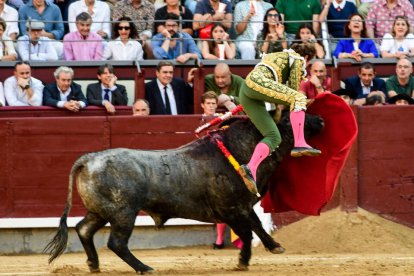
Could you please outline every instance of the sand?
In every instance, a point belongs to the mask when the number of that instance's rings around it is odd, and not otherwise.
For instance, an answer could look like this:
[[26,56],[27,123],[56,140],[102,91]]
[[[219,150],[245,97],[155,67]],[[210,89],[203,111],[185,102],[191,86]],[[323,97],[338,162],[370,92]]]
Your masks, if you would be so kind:
[[[234,271],[238,256],[238,249],[228,247],[222,250],[212,250],[210,246],[203,246],[180,248],[171,248],[151,250],[137,250],[133,252],[139,259],[156,270],[155,275],[271,275],[316,275],[320,276],[343,275],[414,275],[414,229],[397,224],[360,209],[355,213],[346,213],[335,209],[324,213],[319,217],[308,217],[284,227],[273,234],[274,238],[287,249],[284,254],[276,255],[270,254],[260,245],[253,249],[253,254],[249,271],[245,272]],[[47,265],[47,255],[7,256],[0,256],[0,275],[90,275],[85,262],[87,256],[83,253],[75,253],[62,255],[52,266]],[[113,253],[106,249],[100,249],[99,253],[102,273],[99,275],[136,275],[133,270]]]

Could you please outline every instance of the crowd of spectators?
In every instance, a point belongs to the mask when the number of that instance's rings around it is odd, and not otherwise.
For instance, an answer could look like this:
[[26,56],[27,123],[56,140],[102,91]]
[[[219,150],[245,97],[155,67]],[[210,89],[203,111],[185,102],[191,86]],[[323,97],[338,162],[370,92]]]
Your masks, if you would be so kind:
[[[175,59],[180,62],[185,62],[189,59],[238,59],[251,60],[259,58],[264,54],[289,48],[295,42],[313,43],[317,51],[317,58],[324,58],[328,52],[339,58],[349,57],[359,61],[364,57],[399,57],[403,55],[410,56],[413,49],[413,33],[414,12],[412,3],[408,0],[309,0],[305,1],[293,0],[244,0],[240,1],[218,0],[188,0],[183,4],[177,0],[113,0],[109,1],[91,0],[64,1],[44,0],[9,0],[8,5],[4,0],[0,0],[0,22],[3,28],[2,40],[14,42],[28,40],[22,50],[15,45],[16,59],[25,60],[52,60],[35,56],[30,48],[45,48],[40,44],[52,44],[57,54],[57,60],[116,60]],[[329,35],[322,37],[321,23],[326,23]],[[120,21],[127,21],[128,29],[119,30]],[[225,55],[221,58],[219,49],[224,48],[220,44],[225,44]],[[76,55],[78,49],[92,49],[81,54]],[[32,21],[39,21],[36,25],[38,29],[32,28]],[[329,44],[321,45],[323,40],[331,42]],[[75,49],[74,53],[70,53],[70,48]],[[32,31],[40,33],[34,36]],[[13,49],[9,50],[14,55]]]
[[[119,0],[107,1],[93,0],[63,1],[43,0],[8,0],[0,0],[0,59],[6,61],[22,60],[16,66],[14,76],[4,82],[4,88],[0,94],[5,98],[1,105],[40,105],[34,89],[38,80],[30,76],[30,65],[25,61],[53,61],[58,60],[79,61],[156,59],[184,63],[191,59],[203,59],[222,60],[235,59],[252,60],[261,58],[265,54],[285,50],[295,43],[312,44],[315,48],[317,58],[322,59],[329,53],[338,58],[350,58],[360,63],[365,58],[397,58],[396,74],[387,80],[386,91],[379,89],[384,95],[382,100],[386,101],[400,93],[413,97],[412,65],[408,58],[414,56],[414,36],[413,32],[414,14],[412,2],[405,0],[348,1],[344,0],[279,0],[275,1],[253,0],[232,1],[226,0],[188,0],[183,4],[177,0],[152,1],[148,0]],[[173,69],[173,62],[157,68],[157,79],[147,84],[146,89],[156,91],[161,96],[150,99],[153,95],[147,95],[148,109],[151,114],[182,114],[190,111],[180,107],[181,103],[191,103],[191,93],[183,92],[193,87],[184,81],[176,88],[177,81],[170,74]],[[218,106],[231,109],[237,101],[237,96],[226,91],[240,81],[223,62],[215,68],[215,77],[206,77],[206,87],[218,94]],[[324,63],[316,61],[309,70],[310,75],[301,86],[302,92],[312,99],[319,93],[332,92]],[[115,112],[114,104],[108,104],[119,95],[112,88],[120,86],[108,81],[106,85],[101,74],[113,74],[113,68],[108,67],[105,72],[98,73],[99,84],[111,90],[110,98],[105,102],[103,90],[95,93],[95,97],[102,94],[98,101],[110,112]],[[375,69],[364,66],[357,73],[359,77],[371,70],[369,74],[375,76]],[[360,98],[366,95],[366,88],[363,94],[351,95],[352,103],[360,104]],[[329,37],[321,37],[321,23],[326,23]],[[219,87],[219,74],[227,75],[226,86]],[[17,92],[13,97],[6,88],[6,84]],[[84,104],[98,104],[88,97]],[[322,44],[322,39],[328,39],[331,44]],[[177,93],[185,93],[181,97],[173,96]],[[31,85],[30,93],[24,88]],[[64,71],[73,78],[74,73]],[[22,67],[27,77],[22,77]],[[58,84],[60,79],[58,74],[55,78]],[[361,78],[361,85],[368,86]],[[118,104],[127,104],[124,99]],[[165,110],[168,101],[170,110]],[[22,79],[29,80],[27,85]],[[81,103],[78,109],[84,107]]]

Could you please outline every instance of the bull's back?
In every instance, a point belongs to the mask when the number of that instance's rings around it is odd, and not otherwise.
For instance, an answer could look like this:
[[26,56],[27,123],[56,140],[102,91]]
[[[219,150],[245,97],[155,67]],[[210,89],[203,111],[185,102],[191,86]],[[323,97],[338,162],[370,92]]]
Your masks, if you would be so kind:
[[89,210],[96,213],[103,213],[108,212],[108,206],[112,206],[115,213],[118,208],[129,208],[136,211],[143,210],[155,214],[162,214],[168,217],[179,217],[203,220],[210,220],[214,215],[214,207],[221,204],[226,205],[235,204],[230,196],[238,192],[234,186],[234,179],[235,172],[225,164],[221,164],[222,159],[212,156],[205,156],[201,154],[194,155],[189,147],[183,147],[178,149],[157,151],[150,151],[123,149],[113,149],[87,155],[82,169],[78,178],[78,190],[85,206]]

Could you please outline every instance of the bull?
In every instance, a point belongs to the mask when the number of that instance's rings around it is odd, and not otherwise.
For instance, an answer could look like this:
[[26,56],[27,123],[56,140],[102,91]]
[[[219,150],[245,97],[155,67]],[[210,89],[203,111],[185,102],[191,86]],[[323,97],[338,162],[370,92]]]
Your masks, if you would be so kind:
[[[76,230],[87,256],[87,263],[91,272],[99,272],[99,260],[93,240],[94,234],[108,222],[111,226],[110,235],[107,246],[138,273],[144,274],[153,272],[153,268],[144,264],[131,253],[128,247],[128,241],[132,233],[137,213],[142,210],[152,217],[157,227],[162,227],[169,218],[184,218],[213,223],[227,223],[243,242],[236,270],[247,270],[251,256],[251,248],[252,230],[256,233],[266,249],[273,253],[282,253],[285,249],[265,232],[257,215],[253,210],[253,206],[259,199],[246,188],[241,178],[214,142],[220,139],[239,163],[247,163],[256,145],[263,137],[248,119],[235,119],[228,126],[176,149],[147,151],[118,148],[83,155],[74,163],[69,176],[68,198],[57,233],[44,250],[50,254],[49,263],[53,262],[66,248],[68,236],[67,217],[71,208],[73,183],[77,183],[78,192],[87,211],[86,216],[76,226]],[[260,165],[257,182],[259,192],[263,195],[266,191],[268,181],[285,154],[289,153],[293,145],[293,136],[288,116],[283,116],[278,125],[283,141],[279,148]],[[305,134],[307,138],[319,132],[323,126],[323,120],[319,117],[307,114],[305,124]]]

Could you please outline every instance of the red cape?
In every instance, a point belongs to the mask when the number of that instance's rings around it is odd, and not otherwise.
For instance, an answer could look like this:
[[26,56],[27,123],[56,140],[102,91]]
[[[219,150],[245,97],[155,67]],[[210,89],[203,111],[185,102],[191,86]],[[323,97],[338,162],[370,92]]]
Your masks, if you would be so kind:
[[350,107],[339,97],[330,93],[324,93],[318,95],[312,104],[308,106],[307,113],[321,116],[324,120],[325,125],[322,132],[308,141],[309,144],[321,150],[322,154],[317,157],[306,157],[294,158],[289,156],[285,156],[282,162],[271,178],[268,191],[262,199],[262,206],[266,212],[282,212],[294,210],[307,215],[319,215],[321,210],[331,198],[335,189],[339,176],[350,151],[351,147],[357,136],[357,124],[353,113]]

